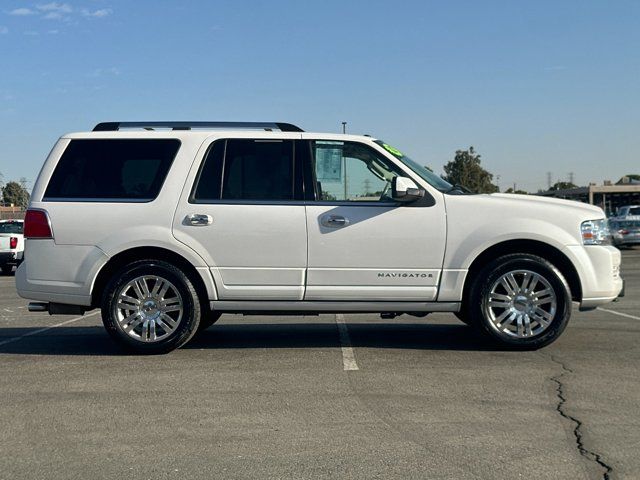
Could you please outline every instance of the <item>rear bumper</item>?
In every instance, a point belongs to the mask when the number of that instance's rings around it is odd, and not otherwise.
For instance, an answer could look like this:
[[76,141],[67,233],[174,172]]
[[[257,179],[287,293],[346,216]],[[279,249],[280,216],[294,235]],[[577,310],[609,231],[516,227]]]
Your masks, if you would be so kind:
[[108,258],[99,248],[87,246],[77,246],[55,245],[52,240],[27,240],[27,255],[25,261],[20,264],[15,277],[17,292],[21,297],[31,300],[63,304],[91,306],[91,291],[92,283],[98,268],[105,264]]
[[5,265],[9,264],[14,265],[18,263],[22,260],[23,256],[23,251],[4,251],[0,253],[0,265]]

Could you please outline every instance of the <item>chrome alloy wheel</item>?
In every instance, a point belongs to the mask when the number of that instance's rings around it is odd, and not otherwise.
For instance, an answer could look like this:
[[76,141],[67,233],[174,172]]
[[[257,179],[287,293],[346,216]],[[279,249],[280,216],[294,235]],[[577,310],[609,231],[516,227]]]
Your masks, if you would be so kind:
[[166,279],[156,276],[143,276],[133,279],[121,288],[117,296],[117,303],[115,307],[115,317],[122,330],[131,337],[141,342],[157,342],[172,334],[180,324],[184,313],[184,307],[182,298],[176,287]]
[[557,308],[557,295],[550,283],[540,274],[527,270],[514,270],[501,276],[493,283],[485,303],[485,314],[490,321],[491,326],[501,334],[517,338],[531,338],[543,333],[551,324],[556,314]]

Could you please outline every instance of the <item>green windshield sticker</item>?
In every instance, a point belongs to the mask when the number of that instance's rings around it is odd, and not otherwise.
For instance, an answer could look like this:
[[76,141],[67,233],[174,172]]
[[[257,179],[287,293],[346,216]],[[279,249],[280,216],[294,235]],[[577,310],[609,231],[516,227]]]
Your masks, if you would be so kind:
[[395,156],[399,157],[403,157],[404,155],[397,149],[385,143],[383,143],[382,146],[389,152]]

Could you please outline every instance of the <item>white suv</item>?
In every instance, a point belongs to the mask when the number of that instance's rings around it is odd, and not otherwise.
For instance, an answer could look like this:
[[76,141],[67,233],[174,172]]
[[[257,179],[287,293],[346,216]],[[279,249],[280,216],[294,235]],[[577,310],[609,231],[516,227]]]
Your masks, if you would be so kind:
[[128,122],[99,124],[93,132],[64,135],[54,146],[36,182],[25,221],[26,253],[15,279],[20,296],[34,300],[29,309],[72,314],[101,307],[104,326],[116,340],[138,352],[161,353],[182,346],[199,330],[210,325],[223,313],[267,313],[378,312],[389,318],[404,313],[451,312],[502,345],[523,349],[539,348],[554,341],[568,324],[573,300],[586,310],[612,301],[621,293],[620,254],[610,243],[603,210],[575,202],[520,195],[471,195],[453,186],[384,142],[365,136],[305,133],[294,125],[279,123],[198,122]]

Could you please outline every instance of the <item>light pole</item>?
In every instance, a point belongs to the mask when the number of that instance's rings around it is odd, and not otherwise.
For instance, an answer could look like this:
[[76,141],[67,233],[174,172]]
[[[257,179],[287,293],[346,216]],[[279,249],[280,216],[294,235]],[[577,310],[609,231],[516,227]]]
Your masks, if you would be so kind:
[[340,123],[342,123],[342,133],[345,134],[346,132],[346,128],[347,122],[344,121]]

